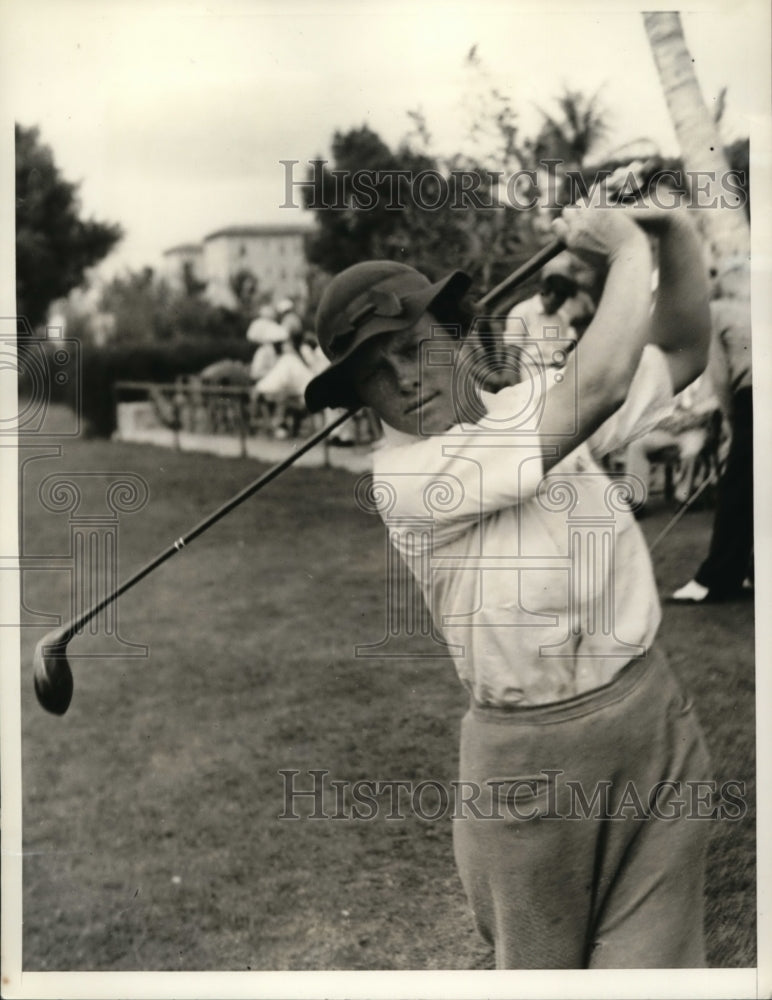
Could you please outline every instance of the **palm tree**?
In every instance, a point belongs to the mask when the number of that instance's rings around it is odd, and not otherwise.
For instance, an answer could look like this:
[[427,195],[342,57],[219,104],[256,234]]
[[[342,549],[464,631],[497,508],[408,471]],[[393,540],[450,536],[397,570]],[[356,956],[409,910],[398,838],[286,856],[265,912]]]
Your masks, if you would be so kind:
[[558,109],[553,115],[539,107],[543,122],[535,138],[528,143],[528,153],[537,175],[537,186],[544,201],[533,216],[534,231],[544,243],[551,237],[550,223],[559,210],[570,198],[568,175],[579,175],[591,152],[608,131],[607,113],[596,93],[587,97],[580,91],[564,86],[563,92],[556,97],[554,102]]
[[716,206],[701,213],[705,234],[710,244],[714,260],[736,255],[748,257],[750,244],[749,227],[745,213],[730,207],[721,207],[722,191],[719,179],[728,173],[729,167],[722,145],[716,121],[707,109],[685,40],[679,13],[672,11],[643,12],[644,24],[667,104],[680,146],[684,167],[690,177],[700,170],[699,195],[694,183],[691,195],[694,204],[711,205],[716,198]]
[[600,101],[597,93],[589,97],[567,87],[555,100],[560,114],[552,115],[540,108],[544,121],[533,145],[533,153],[536,160],[561,159],[566,170],[578,170],[583,166],[589,153],[608,132],[607,114]]

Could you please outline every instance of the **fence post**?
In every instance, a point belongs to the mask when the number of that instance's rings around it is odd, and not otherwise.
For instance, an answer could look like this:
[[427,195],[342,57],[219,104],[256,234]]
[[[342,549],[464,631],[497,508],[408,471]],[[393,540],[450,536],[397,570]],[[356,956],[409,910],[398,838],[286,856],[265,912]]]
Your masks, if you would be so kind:
[[248,391],[244,390],[239,390],[238,397],[238,427],[240,442],[240,453],[242,458],[247,458],[247,446],[246,442],[247,438],[248,400]]
[[181,451],[181,443],[180,432],[182,423],[181,418],[181,413],[180,400],[178,387],[176,384],[171,394],[173,435],[175,450]]

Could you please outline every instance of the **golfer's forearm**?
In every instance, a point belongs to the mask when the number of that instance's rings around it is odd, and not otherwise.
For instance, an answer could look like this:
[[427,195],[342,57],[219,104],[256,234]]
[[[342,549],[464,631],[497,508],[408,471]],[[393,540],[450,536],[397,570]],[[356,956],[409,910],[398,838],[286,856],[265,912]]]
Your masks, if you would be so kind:
[[617,410],[626,397],[647,339],[650,304],[651,257],[646,239],[641,232],[616,255],[609,270],[602,298],[594,319],[569,361],[562,379],[552,386],[546,394],[540,425],[543,467],[546,472],[586,439]]
[[636,238],[629,240],[612,261],[597,311],[580,344],[578,352],[577,371],[580,399],[598,395],[600,402],[606,401],[618,405],[625,397],[649,334],[648,328],[651,300],[651,257],[648,242],[641,232]]
[[684,361],[689,355],[695,368],[694,377],[706,366],[710,327],[708,280],[700,243],[691,221],[684,212],[672,212],[659,238],[659,281],[649,340],[667,352],[677,351]]

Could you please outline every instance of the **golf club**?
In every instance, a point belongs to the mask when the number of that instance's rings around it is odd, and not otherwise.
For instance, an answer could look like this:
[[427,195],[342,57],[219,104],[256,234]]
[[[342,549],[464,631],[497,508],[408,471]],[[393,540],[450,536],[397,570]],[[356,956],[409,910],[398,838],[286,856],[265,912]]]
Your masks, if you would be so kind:
[[[70,705],[74,687],[72,671],[67,656],[67,646],[71,639],[103,609],[183,548],[245,500],[253,495],[287,469],[301,456],[327,437],[353,414],[354,410],[348,410],[307,440],[290,455],[278,463],[185,534],[91,608],[70,622],[46,635],[37,644],[33,659],[34,688],[40,705],[51,714],[63,715]],[[482,306],[488,305],[539,270],[545,263],[565,248],[561,241],[554,241],[539,252],[481,299],[478,304]]]
[[[635,160],[625,166],[621,166],[610,176],[601,179],[598,190],[605,189],[608,205],[635,204],[643,195],[645,188],[663,166],[659,157],[652,157],[642,161]],[[551,260],[567,248],[561,240],[554,240],[537,252],[519,268],[514,271],[476,302],[477,309],[493,307],[517,286],[527,280],[541,269]],[[622,190],[617,189],[621,182]]]
[[492,306],[499,300],[540,270],[547,263],[567,248],[561,240],[554,240],[535,254],[527,261],[477,301],[476,305],[478,309]]
[[175,540],[171,545],[95,605],[67,624],[51,632],[38,642],[33,657],[34,686],[40,706],[53,714],[63,715],[68,709],[73,693],[73,676],[67,656],[67,645],[73,637],[102,610],[231,511],[282,473],[301,456],[327,437],[353,414],[354,410],[348,410],[304,442],[286,458],[275,465],[186,533]]
[[[189,531],[91,608],[70,622],[46,635],[37,644],[33,659],[34,688],[40,705],[51,714],[63,715],[69,707],[73,692],[73,677],[67,654],[68,642],[103,609],[187,545],[241,503],[265,486],[288,468],[300,457],[328,436],[353,414],[354,410],[348,410],[307,440],[290,455],[278,463]],[[478,301],[477,308],[490,306],[534,274],[566,247],[560,240],[555,240],[539,251]]]
[[700,485],[682,504],[671,519],[665,526],[650,545],[650,552],[653,552],[681,519],[707,488],[712,485],[716,486],[718,481],[716,477],[715,473],[712,469],[709,474]]

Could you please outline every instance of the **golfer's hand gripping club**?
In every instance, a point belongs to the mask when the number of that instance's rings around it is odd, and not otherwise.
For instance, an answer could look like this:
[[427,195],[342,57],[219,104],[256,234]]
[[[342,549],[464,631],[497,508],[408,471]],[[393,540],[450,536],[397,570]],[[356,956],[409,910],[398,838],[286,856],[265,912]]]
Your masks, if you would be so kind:
[[[614,227],[619,226],[618,217],[627,213],[595,211],[592,216],[606,216],[609,229],[606,240],[597,233],[593,239],[588,232],[582,242],[581,225],[597,225],[598,221],[587,223],[582,216],[571,217],[571,213],[588,210],[579,206],[567,206],[562,217],[555,220],[552,225],[556,238],[536,253],[524,264],[478,300],[477,309],[493,309],[517,287],[542,269],[549,261],[567,249],[595,264],[608,259],[615,249]],[[618,168],[612,175],[596,186],[589,208],[594,209],[620,204],[640,204],[645,186],[661,165],[658,159],[644,161],[633,161],[627,166]],[[633,217],[643,228],[655,233],[663,223],[661,211],[658,219],[650,208],[641,212],[637,209]],[[621,225],[629,230],[626,219]]]

